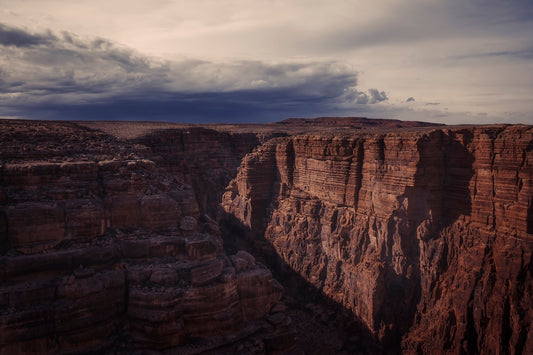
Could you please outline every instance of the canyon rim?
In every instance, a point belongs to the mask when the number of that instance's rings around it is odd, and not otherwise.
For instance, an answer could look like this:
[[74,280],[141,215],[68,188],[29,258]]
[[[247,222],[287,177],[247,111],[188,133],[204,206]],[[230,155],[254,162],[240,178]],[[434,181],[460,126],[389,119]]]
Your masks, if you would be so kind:
[[0,120],[0,353],[64,353],[295,354],[310,353],[371,354],[375,353],[436,354],[532,354],[533,346],[533,126],[516,124],[448,126],[418,122],[338,117],[291,119],[272,124],[198,125],[150,122],[105,122]]

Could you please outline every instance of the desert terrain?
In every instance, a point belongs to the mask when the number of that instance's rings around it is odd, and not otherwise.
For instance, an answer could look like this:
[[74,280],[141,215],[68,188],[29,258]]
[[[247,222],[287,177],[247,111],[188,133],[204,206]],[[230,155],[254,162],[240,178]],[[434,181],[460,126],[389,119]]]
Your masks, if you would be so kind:
[[533,125],[448,126],[418,122],[339,117],[309,119],[292,119],[270,124],[184,124],[160,122],[128,122],[0,120],[0,353],[125,353],[234,354],[473,354],[480,353],[525,354],[533,353]]

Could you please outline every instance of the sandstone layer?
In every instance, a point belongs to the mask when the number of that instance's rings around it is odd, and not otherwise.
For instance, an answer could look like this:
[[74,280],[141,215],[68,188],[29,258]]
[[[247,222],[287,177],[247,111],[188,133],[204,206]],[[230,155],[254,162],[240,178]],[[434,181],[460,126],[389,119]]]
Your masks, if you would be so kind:
[[[279,124],[239,126],[204,126],[151,123],[0,121],[0,354],[27,352],[52,353],[133,352],[281,354],[295,350],[352,353],[388,352],[454,354],[494,353],[533,354],[533,127],[525,126],[434,127],[423,123],[349,118],[323,118],[311,121],[292,119]],[[283,288],[262,262],[267,262],[292,295],[281,302]],[[307,291],[320,292],[330,303],[314,303]],[[295,345],[297,329],[301,339],[317,338],[305,345]],[[253,246],[245,253],[239,246]]]
[[249,238],[278,265],[280,270],[290,270],[361,319],[389,350],[410,353],[494,353],[526,354],[533,352],[533,129],[529,126],[491,126],[339,135],[313,134],[271,140],[244,157],[236,178],[228,186],[222,204],[229,218],[237,221],[249,231]]
[[[153,137],[139,138],[139,142],[121,140],[107,134],[71,123],[6,121],[1,123],[0,262],[0,353],[82,353],[108,351],[130,352],[134,350],[165,351],[193,354],[225,347],[230,349],[254,340],[254,347],[275,351],[290,349],[294,343],[294,333],[285,314],[274,307],[279,303],[283,290],[269,270],[244,251],[231,256],[225,254],[217,223],[205,213],[209,204],[198,200],[203,194],[187,183],[202,171],[208,171],[206,181],[216,181],[223,186],[229,180],[228,175],[237,168],[240,158],[257,142],[244,136],[240,145],[227,139],[221,143],[223,153],[215,157],[200,149],[207,134],[214,143],[222,134],[206,130],[174,131],[159,136],[169,150],[182,151],[182,155],[166,161],[146,141],[152,142]],[[279,322],[268,321],[274,316]],[[229,153],[224,161],[223,152]]]

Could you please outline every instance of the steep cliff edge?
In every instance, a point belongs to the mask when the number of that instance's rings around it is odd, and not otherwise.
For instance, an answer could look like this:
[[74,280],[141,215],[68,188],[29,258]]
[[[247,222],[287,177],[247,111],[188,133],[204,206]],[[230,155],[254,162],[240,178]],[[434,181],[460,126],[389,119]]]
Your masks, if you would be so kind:
[[222,201],[224,210],[252,231],[253,236],[266,239],[282,262],[330,298],[352,311],[391,349],[402,349],[409,353],[488,353],[495,352],[517,354],[533,353],[533,129],[529,126],[491,126],[402,131],[393,133],[355,133],[351,136],[310,135],[273,139],[245,157],[236,177],[229,185]]
[[[532,322],[533,286],[533,127],[529,126],[362,128],[344,128],[294,123],[260,126],[215,128],[148,123],[135,125],[131,132],[122,132],[129,124],[20,121],[0,121],[0,353],[65,353],[155,351],[186,353],[282,353],[295,347],[295,328],[320,342],[333,339],[323,350],[349,353],[380,350],[374,343],[365,348],[364,334],[349,334],[342,323],[343,339],[336,337],[328,322],[337,322],[336,314],[349,309],[389,350],[411,353],[499,353],[524,354],[533,352]],[[293,274],[338,304],[332,309],[310,302],[301,306],[308,313],[289,319],[295,302],[280,303],[282,288],[263,264],[263,252],[290,285]],[[236,223],[248,231],[249,242],[260,252],[255,257],[234,247],[229,253],[222,248],[242,236],[221,234],[215,216],[221,200],[227,224]],[[312,327],[319,323],[325,326],[326,334]],[[354,120],[326,120],[346,125]],[[310,344],[308,351],[321,351]]]
[[[221,134],[206,130],[172,131],[162,135],[168,150],[183,140],[189,144],[176,148],[182,155],[164,165],[152,146],[142,144],[152,136],[136,141],[121,140],[97,130],[91,130],[72,123],[21,121],[0,121],[0,181],[0,354],[31,353],[89,353],[107,351],[170,351],[183,354],[194,354],[222,348],[230,350],[239,346],[250,349],[275,350],[289,349],[294,343],[294,333],[284,312],[278,305],[283,289],[268,270],[243,250],[231,256],[224,253],[217,223],[206,214],[208,204],[201,208],[196,196],[201,196],[190,184],[198,170],[172,169],[173,164],[214,167],[208,176],[223,187],[229,174],[237,168],[240,158],[257,143],[248,136],[233,145]],[[193,149],[203,143],[204,135],[210,135],[212,142],[222,141],[222,153],[232,154],[224,160],[220,152],[215,162],[209,162],[209,151]]]
[[239,165],[243,157],[254,148],[270,137],[260,137],[254,133],[242,133],[238,134],[213,130],[200,127],[193,127],[186,129],[172,129],[158,130],[134,139],[133,142],[150,148],[151,152],[150,156],[159,167],[163,168],[180,181],[192,187],[194,191],[200,212],[215,217],[219,206],[222,194],[229,181],[235,177]]

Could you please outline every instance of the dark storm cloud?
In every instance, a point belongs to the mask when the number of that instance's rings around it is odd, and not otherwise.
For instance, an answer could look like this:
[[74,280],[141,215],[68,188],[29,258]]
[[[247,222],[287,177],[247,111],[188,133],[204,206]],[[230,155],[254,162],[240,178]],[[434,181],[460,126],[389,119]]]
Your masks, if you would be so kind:
[[4,25],[0,23],[0,46],[28,47],[47,43],[54,39],[54,37],[51,33],[41,34],[32,34],[26,31],[8,26]]
[[[25,105],[22,109],[25,115],[32,118],[93,120],[97,119],[142,120],[166,120],[186,122],[267,122],[295,116],[312,116],[320,113],[327,114],[343,113],[341,107],[345,99],[342,93],[345,87],[331,88],[335,85],[331,82],[325,90],[321,90],[310,83],[284,88],[244,89],[226,92],[200,92],[188,93],[165,90],[155,91],[146,91],[141,90],[121,93],[92,100],[86,100],[63,102],[59,100],[49,100],[33,105]],[[12,114],[22,108],[16,105],[10,107]],[[351,108],[350,112],[357,112],[358,108]]]
[[[268,122],[294,116],[312,116],[321,112],[340,112],[331,107],[328,100],[310,96],[296,95],[290,89],[282,90],[269,89],[260,91],[254,90],[245,90],[223,93],[219,92],[209,93],[173,93],[165,92],[143,97],[139,97],[134,95],[117,97],[86,103],[63,104],[49,103],[26,108],[25,113],[29,118],[93,120],[99,119],[110,120],[163,120],[183,122],[225,123],[238,122]],[[324,105],[329,105],[326,111]]]
[[[70,33],[56,35],[49,34],[46,41],[34,41],[32,45],[13,47],[4,47],[0,63],[0,115],[58,119],[159,119],[183,121],[223,122],[238,121],[271,120],[291,116],[300,116],[341,112],[346,105],[361,104],[374,104],[387,100],[386,93],[373,88],[365,92],[357,90],[357,74],[349,67],[333,62],[282,63],[269,64],[258,61],[237,61],[226,63],[216,63],[198,60],[168,61],[160,62],[143,56],[130,49],[121,47],[105,39],[83,40]],[[24,37],[23,30],[16,30]]]

